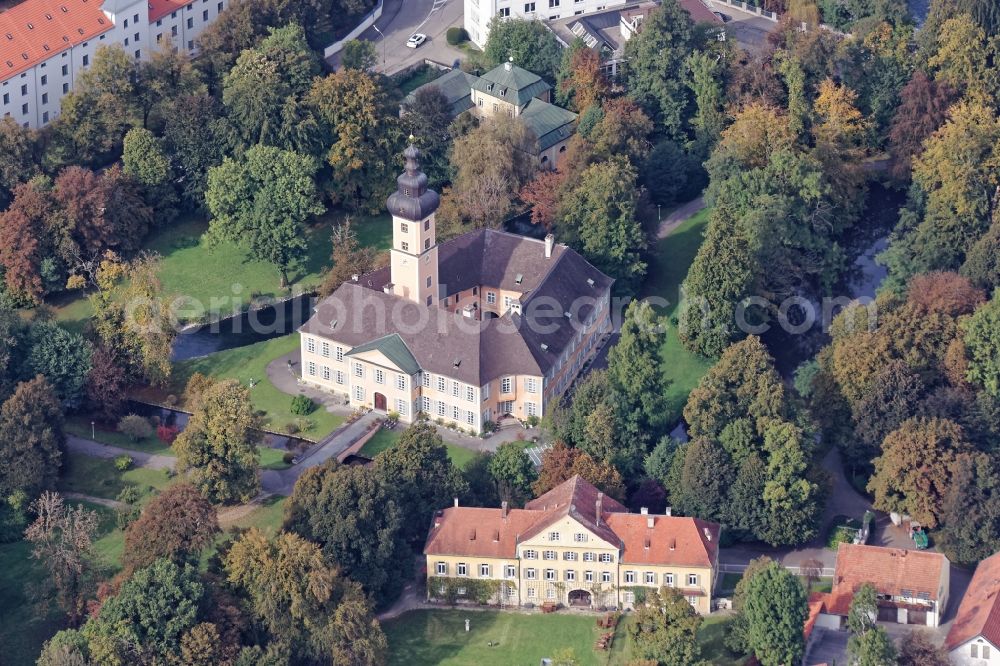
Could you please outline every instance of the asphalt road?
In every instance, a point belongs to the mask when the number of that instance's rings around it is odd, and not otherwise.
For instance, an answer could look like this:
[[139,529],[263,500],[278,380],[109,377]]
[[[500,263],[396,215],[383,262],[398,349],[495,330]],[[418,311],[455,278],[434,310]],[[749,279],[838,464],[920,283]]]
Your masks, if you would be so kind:
[[[449,65],[462,56],[462,51],[447,44],[445,34],[448,28],[454,25],[461,26],[463,13],[462,0],[385,0],[382,17],[376,22],[375,26],[364,33],[358,38],[374,43],[378,60],[377,71],[390,75],[425,59],[429,59]],[[428,38],[424,44],[415,50],[405,46],[409,36],[418,32],[426,34]],[[328,60],[334,68],[339,67],[339,53]]]
[[768,34],[777,29],[778,23],[757,15],[731,6],[723,2],[714,2],[708,0],[713,10],[726,15],[732,19],[725,24],[728,34],[733,36],[741,47],[753,53],[759,53],[765,49]]

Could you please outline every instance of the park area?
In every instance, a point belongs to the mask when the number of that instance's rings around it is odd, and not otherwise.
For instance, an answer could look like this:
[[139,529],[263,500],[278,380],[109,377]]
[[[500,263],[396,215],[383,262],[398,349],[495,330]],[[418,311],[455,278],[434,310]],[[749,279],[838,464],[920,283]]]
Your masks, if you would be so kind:
[[710,211],[706,207],[676,228],[667,236],[657,241],[651,257],[648,273],[649,277],[642,292],[642,297],[658,297],[666,300],[668,305],[659,309],[659,313],[667,319],[668,327],[660,352],[663,373],[671,382],[667,392],[671,423],[678,421],[689,394],[712,365],[711,361],[689,351],[683,347],[678,336],[676,321],[682,284],[702,242]]
[[[393,666],[468,666],[537,666],[542,658],[550,658],[569,649],[580,666],[624,666],[634,659],[627,633],[631,617],[626,616],[616,629],[611,649],[607,651],[596,650],[594,644],[605,630],[597,626],[595,615],[559,613],[549,614],[449,609],[445,610],[416,610],[382,624],[391,649],[389,664]],[[716,666],[737,666],[743,663],[742,658],[733,658],[721,643],[728,617],[717,615],[706,619],[698,635],[704,658]],[[469,632],[465,631],[465,619],[469,619]]]

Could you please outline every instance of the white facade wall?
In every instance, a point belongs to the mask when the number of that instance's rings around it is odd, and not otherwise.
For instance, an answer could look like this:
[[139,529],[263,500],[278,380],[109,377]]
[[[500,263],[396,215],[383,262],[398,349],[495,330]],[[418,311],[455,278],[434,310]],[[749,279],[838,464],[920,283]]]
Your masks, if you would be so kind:
[[480,48],[484,47],[487,39],[490,21],[495,17],[552,20],[602,11],[609,8],[625,4],[628,0],[464,0],[464,26],[472,41]]
[[102,46],[120,45],[126,53],[138,60],[148,58],[150,53],[162,47],[168,38],[175,48],[188,50],[191,55],[196,55],[195,42],[205,27],[217,18],[230,0],[194,0],[150,24],[148,4],[144,1],[124,3],[110,12],[104,4],[104,11],[114,26],[110,30],[56,54],[26,71],[0,82],[0,117],[9,116],[22,126],[36,128],[45,126],[59,115],[62,96],[72,90],[80,72],[92,63],[96,52]]
[[953,649],[949,654],[951,663],[957,666],[995,666],[1000,665],[1000,651],[991,643],[981,637],[977,637]]

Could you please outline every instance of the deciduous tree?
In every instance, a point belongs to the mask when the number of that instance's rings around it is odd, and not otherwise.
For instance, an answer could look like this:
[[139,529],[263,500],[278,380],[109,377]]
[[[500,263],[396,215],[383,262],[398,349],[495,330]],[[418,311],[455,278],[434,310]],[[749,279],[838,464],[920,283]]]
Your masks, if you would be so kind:
[[701,650],[697,637],[702,620],[678,589],[662,588],[659,592],[654,590],[649,592],[644,604],[638,605],[633,622],[628,625],[628,631],[638,656],[664,666],[694,666],[704,664],[701,660]]
[[352,279],[354,275],[362,276],[375,268],[377,253],[372,247],[361,245],[352,227],[352,222],[350,218],[346,218],[343,222],[334,226],[332,233],[332,266],[325,276],[320,291],[321,296],[327,296],[337,289],[340,285]]
[[91,547],[98,528],[98,514],[79,505],[74,508],[66,506],[61,495],[47,491],[31,504],[31,513],[37,517],[25,532],[25,539],[33,545],[32,557],[41,561],[48,574],[42,584],[53,591],[57,605],[68,617],[71,624],[76,624],[83,615],[89,580]]
[[952,470],[952,482],[945,492],[941,508],[941,520],[943,524],[939,538],[941,548],[952,561],[966,563],[978,562],[1000,549],[1000,485],[996,461],[984,454],[959,457]]
[[964,342],[969,356],[967,373],[968,379],[979,384],[994,397],[1000,397],[1000,291],[989,302],[978,309],[964,324]]
[[36,138],[32,130],[23,127],[10,117],[0,118],[0,168],[0,209],[5,209],[11,202],[15,188],[19,183],[27,181],[37,174],[38,168],[36,157]]
[[314,177],[318,166],[311,157],[259,144],[247,150],[242,160],[224,159],[222,165],[210,169],[206,199],[212,215],[209,233],[215,238],[229,239],[244,248],[250,258],[274,264],[280,273],[282,288],[289,283],[289,272],[300,265],[306,254],[305,224],[311,216],[323,213],[325,209],[319,200]]
[[166,558],[178,564],[196,561],[202,550],[211,544],[219,528],[215,509],[192,484],[180,483],[167,488],[146,505],[140,517],[126,528],[123,561],[126,570],[130,571],[148,566],[160,558]]
[[946,83],[933,80],[921,69],[916,69],[909,82],[900,90],[900,103],[893,117],[888,136],[890,151],[894,161],[892,169],[893,175],[900,179],[909,179],[912,159],[921,152],[924,141],[944,123],[948,109],[955,100],[955,90]]
[[489,471],[496,484],[501,499],[515,505],[522,505],[531,495],[531,487],[537,477],[537,473],[532,462],[522,447],[515,443],[506,443],[499,446],[490,461],[489,466]]
[[936,527],[940,519],[943,499],[952,482],[953,471],[957,462],[971,451],[962,428],[951,420],[915,418],[903,423],[898,429],[887,436],[882,446],[882,455],[874,460],[875,471],[867,487],[875,498],[875,507],[881,510],[908,514],[921,523],[931,528]]
[[669,139],[682,140],[687,113],[688,93],[684,75],[685,63],[694,46],[693,24],[689,15],[676,0],[666,0],[644,20],[642,32],[626,42],[625,54],[626,64],[624,81],[629,96],[637,102],[654,122],[657,133]]
[[63,411],[52,385],[41,375],[31,380],[18,384],[12,396],[6,399],[0,411],[0,496],[7,497],[21,489],[32,496],[43,490],[53,487],[60,468],[65,441],[63,431]]
[[503,20],[497,17],[490,21],[484,54],[488,62],[495,66],[511,61],[517,66],[532,72],[552,82],[556,81],[561,63],[562,49],[554,35],[540,20],[517,19]]
[[763,666],[779,666],[800,662],[804,652],[803,628],[808,612],[804,588],[795,576],[775,562],[771,562],[750,578],[743,604],[743,611],[747,619],[746,644],[754,653]]
[[207,390],[185,428],[174,442],[174,449],[177,454],[177,465],[180,470],[189,470],[192,483],[212,502],[220,503],[247,502],[260,491],[260,482],[258,469],[259,457],[256,442],[259,436],[254,429],[258,424],[248,389],[235,380],[225,380],[217,383]]
[[235,542],[225,557],[224,564],[229,581],[247,593],[252,609],[269,633],[272,645],[282,646],[296,655],[316,661],[328,660],[337,666],[373,666],[384,662],[386,650],[385,636],[372,614],[367,598],[356,583],[341,577],[336,569],[326,564],[318,546],[294,534],[283,533],[270,542],[254,527]]
[[404,524],[408,514],[398,500],[393,486],[385,484],[377,469],[328,463],[308,470],[300,477],[286,506],[284,528],[320,545],[326,562],[338,567],[341,573],[359,582],[377,605],[384,604],[398,596],[409,569],[399,565],[408,561],[410,551],[405,538]]

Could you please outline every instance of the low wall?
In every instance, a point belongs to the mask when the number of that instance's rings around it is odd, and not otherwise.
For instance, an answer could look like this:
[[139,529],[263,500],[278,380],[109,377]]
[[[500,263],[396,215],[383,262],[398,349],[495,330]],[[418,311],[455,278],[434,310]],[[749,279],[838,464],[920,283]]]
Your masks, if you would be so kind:
[[340,52],[348,41],[354,40],[367,30],[382,16],[383,8],[383,0],[379,0],[375,8],[367,15],[363,18],[360,22],[350,33],[340,40],[332,44],[324,49],[324,58],[327,59]]

